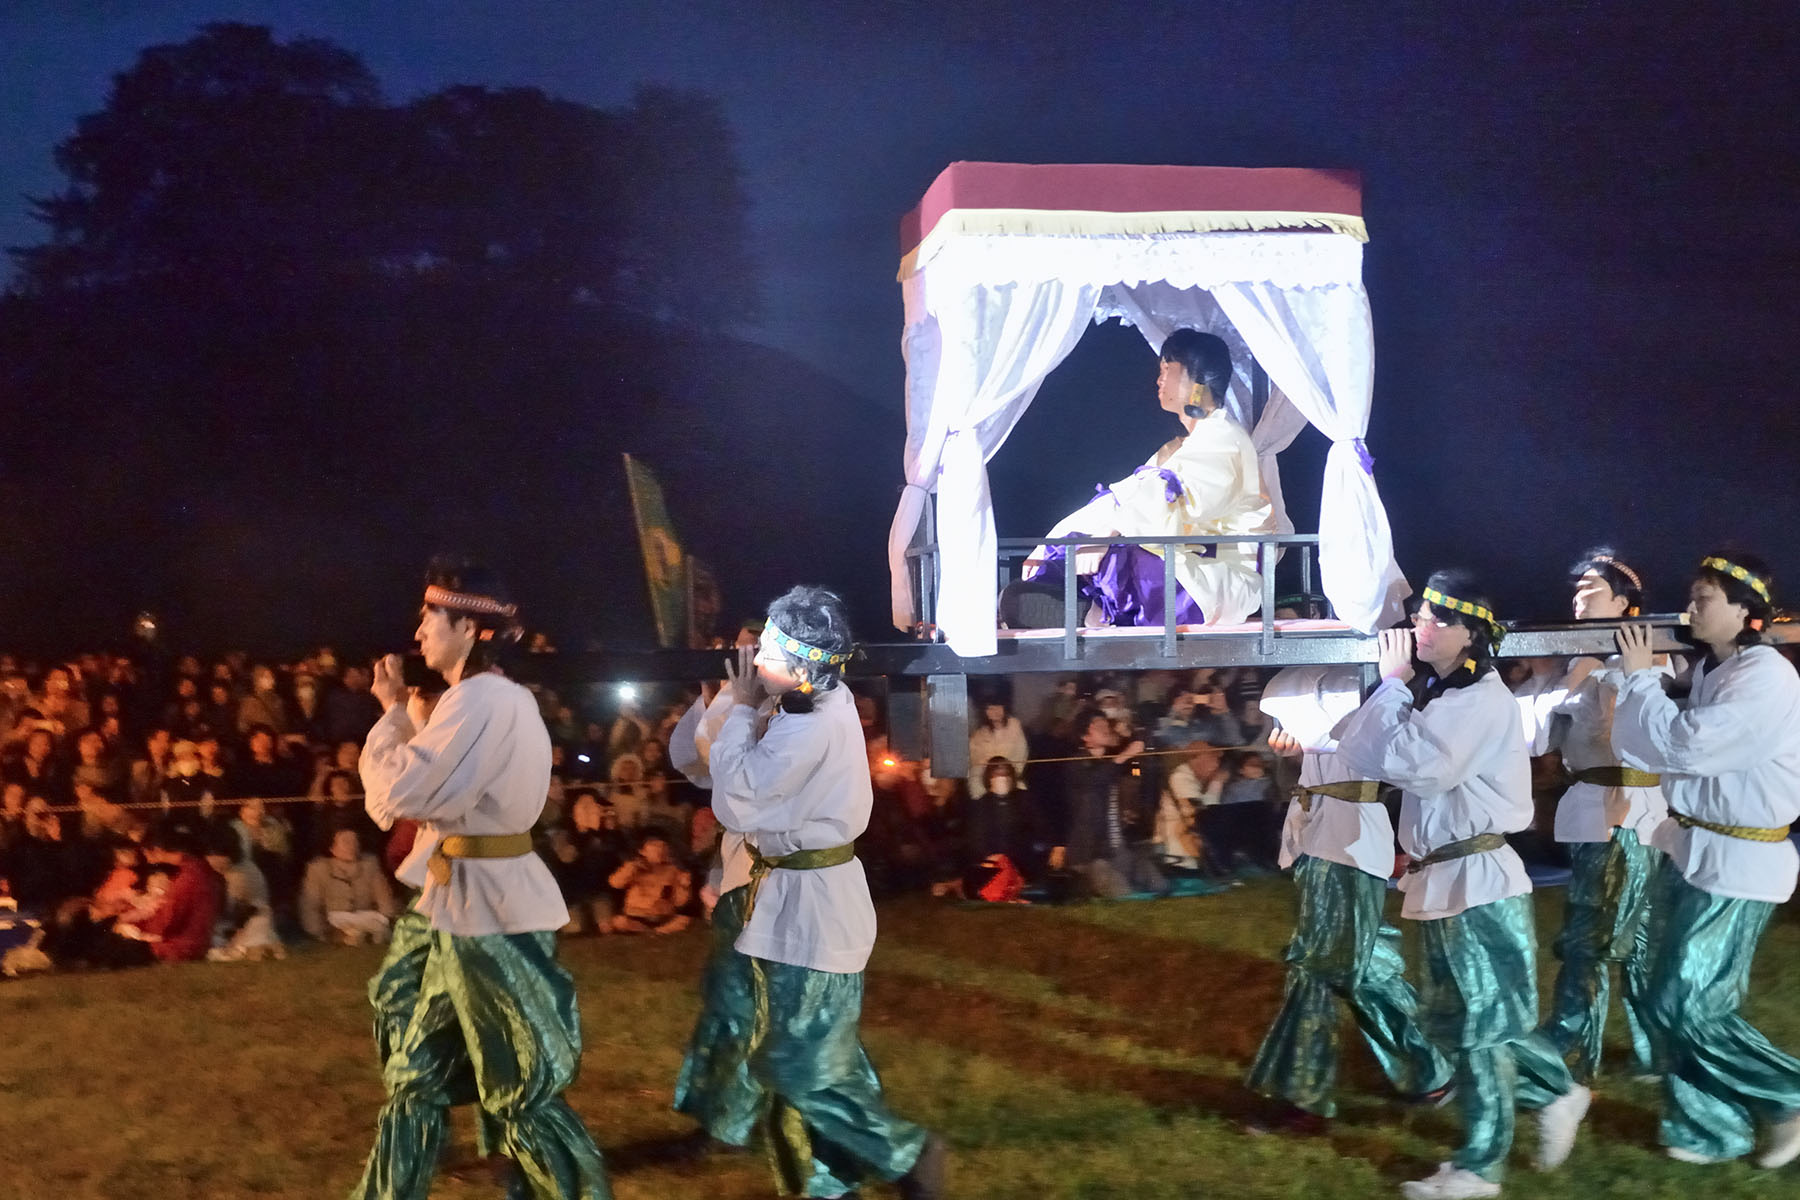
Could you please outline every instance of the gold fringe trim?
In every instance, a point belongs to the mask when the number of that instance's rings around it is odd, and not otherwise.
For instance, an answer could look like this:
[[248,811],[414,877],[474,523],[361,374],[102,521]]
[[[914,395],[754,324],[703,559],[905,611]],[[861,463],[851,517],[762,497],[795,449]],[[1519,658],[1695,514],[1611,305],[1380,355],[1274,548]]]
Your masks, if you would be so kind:
[[949,239],[961,235],[1097,236],[1246,231],[1321,230],[1345,234],[1365,244],[1369,239],[1363,218],[1349,214],[1287,211],[1190,211],[1121,213],[1080,210],[992,209],[955,209],[945,213],[921,243],[902,257],[898,279],[904,281],[931,259]]

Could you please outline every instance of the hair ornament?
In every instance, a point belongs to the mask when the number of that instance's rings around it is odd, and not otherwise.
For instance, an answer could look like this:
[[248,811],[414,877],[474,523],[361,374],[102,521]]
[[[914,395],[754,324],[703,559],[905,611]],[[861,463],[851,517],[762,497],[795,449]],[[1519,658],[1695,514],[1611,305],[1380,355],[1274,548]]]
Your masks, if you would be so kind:
[[1713,570],[1745,583],[1762,598],[1765,603],[1772,603],[1771,591],[1766,581],[1748,570],[1723,558],[1715,557],[1706,557],[1700,563],[1701,568]]
[[801,641],[785,633],[771,622],[765,625],[765,631],[780,650],[803,660],[828,666],[838,666],[848,661],[853,655],[849,652],[831,652]]
[[425,588],[423,603],[427,606],[474,615],[498,616],[509,620],[517,616],[517,604],[503,603],[493,597],[479,594],[458,592],[433,584]]
[[1423,600],[1435,607],[1452,610],[1475,618],[1486,625],[1493,643],[1497,647],[1505,636],[1505,629],[1498,621],[1492,610],[1484,606],[1450,596],[1430,587],[1425,587],[1421,594]]
[[1629,566],[1612,555],[1595,555],[1590,561],[1595,564],[1610,566],[1626,579],[1632,588],[1639,591],[1643,591],[1643,586],[1640,576]]

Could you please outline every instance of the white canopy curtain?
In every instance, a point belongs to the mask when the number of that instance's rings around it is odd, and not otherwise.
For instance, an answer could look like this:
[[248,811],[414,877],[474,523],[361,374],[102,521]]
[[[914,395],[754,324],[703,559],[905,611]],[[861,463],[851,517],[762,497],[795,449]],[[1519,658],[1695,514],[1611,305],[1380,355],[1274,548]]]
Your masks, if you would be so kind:
[[[912,536],[927,511],[927,492],[938,492],[937,544],[941,576],[938,597],[939,624],[959,654],[983,655],[995,652],[997,544],[986,463],[1002,445],[1049,372],[1074,348],[1099,299],[1100,285],[1049,279],[1032,282],[1005,282],[960,289],[927,315],[930,292],[922,300],[909,289],[907,311],[921,318],[909,324],[904,346],[908,372],[908,438],[905,463],[907,482],[888,540],[895,627],[909,630],[916,618],[906,555]],[[958,614],[949,627],[942,622],[948,613]]]
[[1361,283],[1300,290],[1281,289],[1259,282],[1238,282],[1214,288],[1214,296],[1274,382],[1278,382],[1295,407],[1332,440],[1324,472],[1319,523],[1319,563],[1324,589],[1341,619],[1366,633],[1393,623],[1411,590],[1393,557],[1391,526],[1374,480],[1372,458],[1363,442],[1369,423],[1373,377],[1372,317]]
[[[997,564],[993,514],[985,464],[1004,442],[1048,372],[1061,362],[1106,301],[1150,314],[1148,286],[1211,297],[1278,388],[1335,442],[1327,467],[1320,561],[1323,588],[1342,618],[1361,629],[1374,629],[1406,587],[1393,561],[1390,530],[1372,481],[1359,464],[1360,439],[1366,430],[1373,361],[1368,306],[1360,281],[1361,243],[1346,234],[1307,232],[1199,232],[1095,237],[978,234],[945,239],[905,281],[908,439],[905,463],[907,485],[888,538],[895,625],[908,630],[916,618],[905,551],[926,512],[925,496],[935,490],[940,581],[936,622],[954,651],[967,657],[994,654]],[[1267,433],[1270,452],[1291,441],[1299,426],[1277,409]]]

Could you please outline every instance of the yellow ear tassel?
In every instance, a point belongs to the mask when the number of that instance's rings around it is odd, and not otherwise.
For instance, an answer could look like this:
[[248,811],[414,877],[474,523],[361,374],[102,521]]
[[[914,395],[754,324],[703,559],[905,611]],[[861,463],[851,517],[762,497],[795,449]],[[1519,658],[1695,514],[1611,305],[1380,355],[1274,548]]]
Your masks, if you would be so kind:
[[802,679],[798,685],[797,689],[802,695],[810,694],[813,690],[813,686],[810,679]]
[[1469,659],[1465,659],[1464,666],[1467,669],[1472,673],[1477,670],[1477,662],[1471,658]]

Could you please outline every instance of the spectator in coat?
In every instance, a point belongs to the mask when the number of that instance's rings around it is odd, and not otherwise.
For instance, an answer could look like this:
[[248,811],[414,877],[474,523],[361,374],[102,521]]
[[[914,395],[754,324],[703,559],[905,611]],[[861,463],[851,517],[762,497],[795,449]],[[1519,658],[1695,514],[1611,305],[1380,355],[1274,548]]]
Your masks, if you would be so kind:
[[985,788],[984,777],[988,763],[997,756],[1007,760],[1013,765],[1013,780],[1016,785],[1021,782],[1029,754],[1025,732],[1019,720],[1010,714],[1005,703],[993,702],[984,706],[982,723],[970,736],[970,761],[972,769],[968,779],[968,794],[971,800],[980,800]]
[[311,937],[354,945],[367,941],[386,943],[396,909],[391,889],[374,855],[364,853],[355,830],[339,829],[333,836],[328,854],[315,858],[308,866],[301,886],[300,913],[302,926]]

